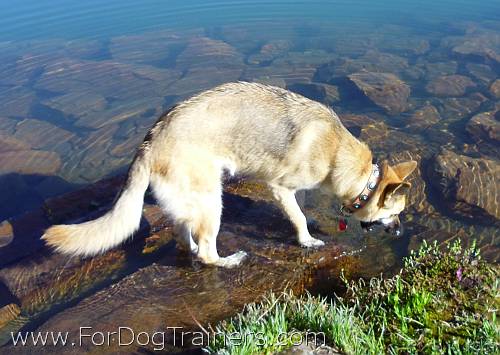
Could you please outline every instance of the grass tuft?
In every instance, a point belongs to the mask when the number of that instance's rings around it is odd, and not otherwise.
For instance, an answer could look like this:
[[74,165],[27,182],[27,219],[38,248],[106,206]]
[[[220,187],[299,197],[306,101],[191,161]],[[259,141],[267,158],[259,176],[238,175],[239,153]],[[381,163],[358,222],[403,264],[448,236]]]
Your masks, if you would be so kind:
[[347,291],[345,297],[324,298],[308,294],[298,297],[288,291],[277,296],[272,294],[259,303],[249,304],[242,313],[215,326],[208,349],[212,353],[228,354],[271,354],[298,344],[311,341],[317,344],[328,344],[347,354],[417,353],[432,354],[500,354],[500,329],[496,316],[499,305],[499,267],[483,261],[475,245],[464,249],[459,242],[452,243],[444,250],[440,250],[436,243],[428,244],[424,242],[419,251],[411,253],[399,274],[386,280],[380,277],[369,280],[346,281]]

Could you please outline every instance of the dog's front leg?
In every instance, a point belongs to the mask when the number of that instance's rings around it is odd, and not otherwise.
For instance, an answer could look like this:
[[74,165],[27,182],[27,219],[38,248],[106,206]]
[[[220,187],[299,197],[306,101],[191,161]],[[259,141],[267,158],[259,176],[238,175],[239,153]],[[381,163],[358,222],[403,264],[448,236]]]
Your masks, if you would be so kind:
[[307,227],[307,221],[298,204],[295,197],[295,191],[289,189],[278,185],[270,185],[275,199],[279,204],[289,218],[296,229],[297,233],[297,237],[299,244],[305,247],[319,247],[324,245],[324,242],[318,239],[313,238],[310,234]]

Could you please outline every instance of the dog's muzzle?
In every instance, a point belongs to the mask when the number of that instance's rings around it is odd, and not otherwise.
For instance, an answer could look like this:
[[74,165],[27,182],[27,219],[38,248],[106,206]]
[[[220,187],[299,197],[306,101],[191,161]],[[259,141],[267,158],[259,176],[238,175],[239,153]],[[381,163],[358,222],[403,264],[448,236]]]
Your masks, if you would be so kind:
[[365,222],[361,221],[360,224],[363,231],[367,232],[371,232],[376,229],[377,226],[382,226],[385,232],[394,236],[400,237],[403,233],[403,226],[400,221],[398,216],[391,218],[385,218],[377,221]]

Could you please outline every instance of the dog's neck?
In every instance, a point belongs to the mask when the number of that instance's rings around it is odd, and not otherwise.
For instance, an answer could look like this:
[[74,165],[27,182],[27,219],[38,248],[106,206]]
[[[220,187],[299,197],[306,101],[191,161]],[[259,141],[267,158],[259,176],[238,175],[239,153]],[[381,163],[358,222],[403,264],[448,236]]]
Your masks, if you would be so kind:
[[333,186],[332,186],[334,194],[339,197],[344,205],[349,205],[356,199],[365,188],[372,173],[372,154],[369,148],[363,143],[354,138],[345,142],[341,142],[334,158],[332,170]]

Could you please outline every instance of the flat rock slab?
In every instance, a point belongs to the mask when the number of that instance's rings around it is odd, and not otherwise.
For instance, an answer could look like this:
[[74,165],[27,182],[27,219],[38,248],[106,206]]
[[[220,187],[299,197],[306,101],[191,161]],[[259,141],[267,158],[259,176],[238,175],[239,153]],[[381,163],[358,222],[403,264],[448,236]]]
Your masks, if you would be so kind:
[[[20,308],[19,317],[4,318],[5,327],[0,330],[0,339],[4,342],[9,340],[10,331],[16,331],[22,327],[68,331],[76,337],[81,326],[88,326],[98,331],[111,331],[123,325],[138,331],[152,332],[175,326],[182,326],[186,331],[199,329],[198,324],[214,323],[241,310],[244,304],[257,300],[270,290],[279,291],[289,288],[298,292],[315,284],[318,272],[337,282],[342,268],[348,275],[360,271],[359,260],[348,254],[360,247],[360,239],[347,232],[337,239],[331,228],[331,215],[321,212],[332,203],[325,200],[320,203],[306,203],[305,209],[320,224],[312,232],[327,242],[326,246],[318,250],[303,249],[296,244],[292,225],[271,202],[269,192],[260,185],[236,182],[226,185],[224,200],[225,208],[218,243],[220,255],[228,255],[242,249],[249,253],[248,259],[238,268],[230,270],[204,266],[187,254],[176,249],[170,226],[157,206],[146,203],[140,230],[132,242],[98,257],[85,259],[71,258],[51,252],[41,245],[39,238],[44,228],[53,223],[64,223],[92,218],[104,212],[121,186],[122,178],[107,180],[48,201],[42,210],[8,222],[3,229],[14,234],[14,239],[8,246],[11,255],[26,242],[32,247],[27,253],[20,253],[0,270],[0,280],[17,301]],[[82,347],[69,349],[53,348],[54,353],[97,349],[90,343],[85,341]],[[14,352],[33,352],[33,348],[8,348]],[[128,348],[131,352],[141,347],[135,344]],[[172,343],[174,339],[171,334],[167,341]],[[108,352],[119,350],[112,346]]]
[[447,75],[445,76],[441,76],[434,79],[429,82],[426,87],[427,92],[432,95],[445,97],[450,96],[463,96],[466,92],[468,88],[475,87],[476,85],[470,78],[465,76],[459,75]]
[[61,166],[61,161],[59,156],[56,152],[52,152],[33,150],[20,150],[18,151],[9,151],[0,153],[0,174],[16,173],[23,174],[55,175]]
[[477,159],[457,154],[448,150],[443,150],[441,153],[435,156],[432,169],[429,172],[432,176],[431,182],[438,191],[453,210],[453,212],[472,219],[481,219],[486,223],[493,223],[497,224],[500,217],[500,165],[497,161],[485,159]]
[[407,100],[410,94],[410,87],[393,74],[389,73],[360,72],[347,76],[373,103],[385,110],[389,115],[397,114],[407,109]]
[[479,142],[484,141],[488,141],[493,142],[497,144],[500,143],[500,121],[496,117],[495,112],[485,112],[473,116],[466,126],[466,129],[475,141]]

